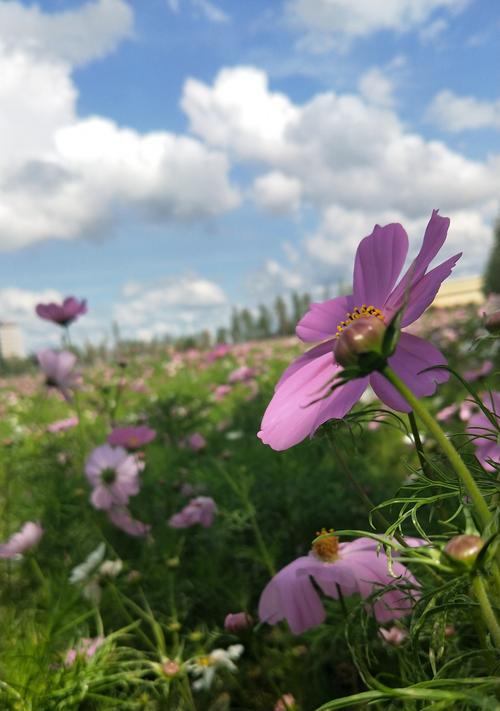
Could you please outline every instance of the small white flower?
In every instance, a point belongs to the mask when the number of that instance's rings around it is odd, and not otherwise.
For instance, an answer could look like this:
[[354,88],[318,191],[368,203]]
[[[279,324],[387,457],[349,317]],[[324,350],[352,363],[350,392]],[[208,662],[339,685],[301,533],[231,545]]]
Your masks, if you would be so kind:
[[207,690],[211,687],[217,668],[225,668],[233,672],[238,671],[234,661],[240,657],[244,650],[243,645],[239,644],[229,646],[227,650],[219,648],[214,650],[208,655],[204,657],[199,657],[196,661],[187,663],[187,667],[189,671],[198,677],[192,684],[194,690],[198,691],[203,690]]
[[110,560],[106,560],[100,565],[99,570],[100,575],[109,577],[114,578],[118,576],[121,571],[123,567],[123,562],[119,559],[114,561]]
[[95,550],[91,552],[87,558],[80,564],[71,570],[69,582],[73,584],[77,584],[86,581],[97,568],[104,558],[106,548],[105,543],[101,543]]

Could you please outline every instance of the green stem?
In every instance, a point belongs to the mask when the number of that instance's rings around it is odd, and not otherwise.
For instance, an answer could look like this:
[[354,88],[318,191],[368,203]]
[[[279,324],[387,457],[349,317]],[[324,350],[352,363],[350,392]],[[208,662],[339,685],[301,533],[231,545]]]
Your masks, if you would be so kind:
[[415,416],[413,411],[408,412],[408,417],[412,433],[414,440],[418,458],[420,463],[421,468],[425,475],[431,478],[429,475],[428,467],[424,452],[422,443]]
[[500,625],[491,604],[487,594],[485,585],[482,578],[479,574],[474,577],[472,584],[472,588],[480,606],[483,619],[491,635],[496,647],[500,649]]
[[386,378],[404,398],[433,435],[466,489],[473,502],[483,527],[490,523],[492,516],[478,486],[458,453],[440,426],[424,405],[420,402],[402,380],[387,366],[382,372]]

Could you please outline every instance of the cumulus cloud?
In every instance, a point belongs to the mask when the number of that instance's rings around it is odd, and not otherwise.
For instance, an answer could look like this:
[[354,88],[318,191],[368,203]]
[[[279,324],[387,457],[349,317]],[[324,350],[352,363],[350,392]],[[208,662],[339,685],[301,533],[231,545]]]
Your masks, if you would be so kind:
[[346,48],[353,39],[365,37],[380,31],[391,31],[400,33],[413,31],[426,25],[437,11],[458,12],[466,5],[468,0],[385,0],[379,3],[371,0],[287,0],[285,7],[286,16],[291,25],[305,33],[301,42],[302,47],[315,52],[328,51],[334,48]]
[[[484,239],[492,216],[497,208],[500,189],[499,161],[493,157],[485,161],[472,160],[439,141],[430,141],[407,128],[392,108],[376,105],[360,95],[329,92],[318,94],[303,105],[294,104],[287,96],[270,89],[264,72],[250,66],[221,70],[212,86],[191,80],[185,83],[182,104],[189,117],[192,128],[209,146],[226,149],[235,161],[250,162],[265,171],[256,178],[255,185],[269,183],[269,175],[281,174],[293,181],[302,198],[315,208],[324,221],[318,233],[310,236],[309,252],[319,257],[318,244],[333,240],[335,254],[343,255],[352,242],[370,231],[374,222],[397,221],[420,228],[436,206],[444,214],[468,216],[470,225],[474,219],[484,227],[477,233]],[[483,256],[478,252],[469,262],[472,269],[479,267],[489,246],[482,241]],[[335,223],[337,219],[335,232],[323,226]]]
[[427,120],[450,132],[458,132],[486,128],[492,128],[500,130],[500,99],[494,101],[480,100],[473,96],[460,96],[449,90],[443,90],[436,95],[428,108],[426,115]]
[[359,90],[362,96],[370,103],[384,107],[389,107],[393,106],[395,102],[393,93],[394,91],[394,82],[380,67],[372,67],[362,74],[358,84]]
[[61,60],[75,66],[103,57],[113,51],[123,39],[131,36],[133,24],[133,12],[125,0],[94,0],[76,9],[58,13],[44,14],[37,5],[26,6],[14,1],[0,3],[0,42],[7,52],[22,51],[39,58]]
[[141,284],[136,282],[124,285],[122,301],[115,305],[113,316],[123,334],[128,337],[138,337],[146,340],[167,335],[176,336],[208,328],[210,330],[227,323],[229,311],[229,302],[222,288],[213,281],[192,274],[165,280],[157,284]]
[[[191,5],[195,11],[199,11],[203,16],[205,18],[211,22],[219,24],[224,24],[230,21],[229,15],[216,5],[208,0],[191,0]],[[179,0],[167,0],[167,3],[171,10],[177,14],[180,10],[180,4]]]
[[300,207],[302,188],[300,181],[297,178],[288,176],[279,171],[273,171],[257,177],[254,182],[254,188],[253,192],[255,201],[259,206],[270,213],[278,215],[296,212]]
[[[25,42],[22,34],[5,45],[0,36],[0,102],[3,108],[0,118],[0,249],[16,249],[44,239],[68,239],[107,234],[125,211],[134,211],[144,219],[154,221],[182,221],[210,219],[237,206],[240,200],[238,191],[230,184],[228,160],[221,151],[210,149],[197,139],[164,131],[142,133],[100,116],[80,117],[77,112],[77,94],[71,73],[72,67],[60,46],[58,33],[71,35],[68,23],[77,24],[102,13],[109,18],[108,29],[112,26],[111,20],[123,4],[122,0],[101,0],[84,6],[77,11],[44,16],[37,8],[24,8],[16,2],[9,3],[13,17],[29,18],[37,29],[37,41]],[[115,38],[124,36],[119,12]],[[87,55],[87,59],[96,57],[98,37],[93,50]],[[110,45],[102,40],[99,51],[109,51]]]

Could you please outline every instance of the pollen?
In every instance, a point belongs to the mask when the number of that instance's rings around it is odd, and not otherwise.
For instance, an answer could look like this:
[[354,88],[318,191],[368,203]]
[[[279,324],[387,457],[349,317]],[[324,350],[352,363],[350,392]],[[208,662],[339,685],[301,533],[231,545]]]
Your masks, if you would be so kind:
[[384,322],[384,317],[381,310],[371,305],[364,304],[360,307],[355,307],[352,312],[346,314],[346,319],[341,322],[337,325],[337,330],[336,337],[338,338],[345,329],[356,320],[363,318],[375,317]]
[[339,558],[339,538],[334,535],[334,530],[330,529],[328,530],[324,528],[320,531],[316,532],[317,537],[313,542],[312,549],[317,558],[325,562],[333,562]]

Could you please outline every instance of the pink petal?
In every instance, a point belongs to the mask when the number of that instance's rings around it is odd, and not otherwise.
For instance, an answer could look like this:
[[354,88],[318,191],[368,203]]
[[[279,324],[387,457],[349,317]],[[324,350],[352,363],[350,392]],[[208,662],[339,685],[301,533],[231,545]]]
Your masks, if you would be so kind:
[[345,319],[347,314],[352,311],[355,305],[351,296],[340,296],[333,299],[318,303],[311,304],[309,310],[298,323],[296,329],[297,336],[304,342],[310,342],[321,341],[325,339],[330,338],[337,333],[337,326]]
[[417,320],[433,301],[437,294],[443,281],[450,276],[452,270],[462,253],[458,253],[429,272],[411,288],[407,296],[408,300],[408,305],[404,313],[401,327],[405,327]]
[[291,447],[313,433],[325,420],[343,417],[352,407],[361,395],[366,385],[366,379],[352,381],[329,394],[328,387],[330,382],[335,375],[342,371],[334,362],[332,353],[328,352],[309,361],[290,375],[278,388],[267,408],[262,421],[261,430],[257,435],[264,443],[279,451]]
[[[436,390],[437,384],[447,381],[450,373],[441,369],[435,369],[424,373],[420,372],[431,366],[440,365],[445,365],[447,361],[439,350],[423,339],[407,333],[402,333],[395,353],[388,361],[390,366],[412,391],[418,397],[432,395]],[[379,373],[371,373],[370,378],[370,383],[377,396],[386,404],[393,409],[405,412],[410,412],[411,408],[405,400],[387,380]]]
[[386,307],[389,311],[394,312],[398,310],[404,302],[405,295],[424,275],[428,267],[443,245],[445,241],[450,222],[449,218],[445,218],[438,215],[438,210],[434,210],[426,229],[422,246],[419,253],[408,269],[407,271],[387,300]]
[[373,305],[379,308],[383,305],[391,290],[394,286],[404,264],[408,250],[408,237],[403,227],[398,222],[381,227],[376,225],[371,235],[363,239],[359,245],[356,254],[353,278],[353,296],[356,306],[367,305]]

